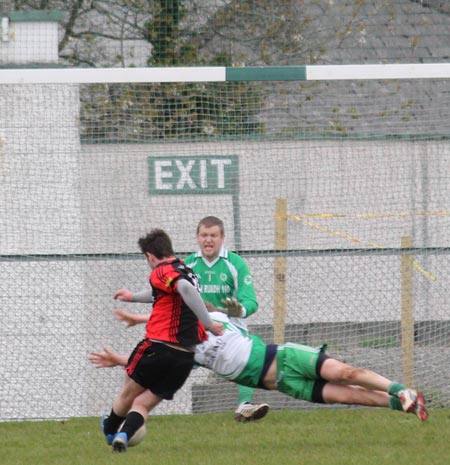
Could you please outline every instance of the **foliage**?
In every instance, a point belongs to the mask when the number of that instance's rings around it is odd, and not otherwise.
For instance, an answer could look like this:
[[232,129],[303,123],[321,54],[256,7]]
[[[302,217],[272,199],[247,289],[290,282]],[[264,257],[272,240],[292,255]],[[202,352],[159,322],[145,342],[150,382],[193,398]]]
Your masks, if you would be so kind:
[[257,114],[260,110],[262,99],[257,86],[244,83],[189,83],[167,84],[139,84],[88,86],[83,95],[85,100],[82,112],[82,136],[85,141],[108,142],[126,141],[131,142],[145,142],[164,139],[185,140],[212,139],[219,137],[244,136],[261,132],[262,124],[257,121]]
[[[236,83],[221,84],[209,83],[190,83],[172,84],[133,84],[121,86],[103,86],[90,91],[90,100],[86,102],[82,116],[82,139],[93,141],[133,141],[142,142],[151,140],[170,139],[180,140],[254,134],[262,131],[262,125],[255,120],[263,100],[258,94],[258,88],[256,84]],[[184,37],[180,36],[179,24],[186,13],[182,0],[161,0],[157,3],[154,16],[145,23],[147,38],[152,44],[152,53],[148,61],[149,66],[185,66],[201,62],[199,47],[186,42]],[[231,58],[223,53],[213,58],[211,65],[224,65],[231,64]]]

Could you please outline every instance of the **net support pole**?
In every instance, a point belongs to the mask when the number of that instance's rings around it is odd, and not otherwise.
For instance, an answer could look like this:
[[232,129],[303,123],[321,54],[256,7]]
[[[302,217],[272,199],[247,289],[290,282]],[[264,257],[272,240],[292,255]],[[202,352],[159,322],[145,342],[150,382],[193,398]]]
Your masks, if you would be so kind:
[[[401,294],[402,308],[401,325],[402,357],[403,381],[407,386],[414,386],[414,321],[413,288],[412,278],[413,276],[413,256],[409,251],[401,254]],[[412,237],[402,237],[401,245],[404,250],[412,247]]]
[[[286,283],[287,261],[286,256],[275,256],[274,267],[274,342],[280,344],[284,342],[285,323],[286,313]],[[287,199],[277,199],[275,209],[275,241],[274,246],[275,250],[283,251],[287,249]]]
[[235,247],[237,251],[240,251],[242,246],[241,237],[240,213],[239,192],[239,179],[235,175],[232,180],[233,191],[232,196],[233,218]]

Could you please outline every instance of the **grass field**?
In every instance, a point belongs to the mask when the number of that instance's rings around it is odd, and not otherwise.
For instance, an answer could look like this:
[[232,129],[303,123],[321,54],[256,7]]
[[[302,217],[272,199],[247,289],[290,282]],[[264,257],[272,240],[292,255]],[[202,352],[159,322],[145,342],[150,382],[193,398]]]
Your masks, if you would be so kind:
[[64,422],[28,422],[0,423],[0,465],[112,465],[116,464],[139,465],[151,464],[162,465],[341,465],[401,465],[450,464],[449,441],[450,412],[446,410],[433,410],[427,423],[420,423],[415,416],[381,409],[324,409],[311,411],[282,411],[272,412],[260,422],[245,424],[234,422],[232,413],[183,416],[160,416],[150,417],[147,423],[147,435],[142,443],[123,454],[112,454],[100,431],[98,418],[71,419]]

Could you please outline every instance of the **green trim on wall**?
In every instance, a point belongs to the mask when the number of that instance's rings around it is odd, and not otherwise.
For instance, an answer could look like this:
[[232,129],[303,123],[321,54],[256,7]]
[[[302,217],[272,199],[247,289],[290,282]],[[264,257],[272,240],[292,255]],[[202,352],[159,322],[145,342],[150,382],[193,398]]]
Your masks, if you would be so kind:
[[275,66],[271,67],[226,67],[226,81],[281,81],[302,80],[306,80],[306,66]]
[[26,22],[49,21],[53,21],[57,22],[62,20],[64,18],[65,12],[56,10],[32,10],[34,11],[18,12],[11,12],[7,15],[10,21],[15,22]]

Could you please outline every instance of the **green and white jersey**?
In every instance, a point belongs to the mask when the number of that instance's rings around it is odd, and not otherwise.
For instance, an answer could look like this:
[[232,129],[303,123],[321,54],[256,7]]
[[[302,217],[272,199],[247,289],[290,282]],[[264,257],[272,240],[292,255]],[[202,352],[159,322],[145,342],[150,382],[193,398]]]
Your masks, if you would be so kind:
[[[228,316],[219,312],[211,312],[210,315],[213,320],[223,323],[224,331],[222,335],[216,336],[208,332],[208,339],[195,347],[194,359],[196,364],[212,370],[220,376],[235,383],[252,388],[261,387],[260,381],[263,370],[268,346],[258,336],[242,333],[235,325],[231,323]],[[304,345],[286,342],[288,343],[276,346],[277,376],[277,390],[290,396],[299,399],[313,402],[313,393],[316,381],[321,378],[317,373],[317,365],[321,352],[325,349],[326,345],[316,348]]]
[[220,253],[216,259],[210,262],[202,256],[201,252],[193,253],[184,259],[185,264],[192,268],[199,280],[201,296],[205,301],[210,303],[217,307],[223,307],[222,299],[229,298],[235,298],[244,306],[244,318],[232,318],[233,323],[245,331],[247,327],[244,319],[257,311],[258,305],[253,284],[251,275],[247,263],[237,254],[229,251],[223,246]]
[[263,368],[266,349],[266,346],[260,338],[256,336],[246,336],[237,326],[232,323],[227,315],[219,312],[213,312],[209,314],[213,320],[223,323],[224,327],[224,332],[221,336],[216,336],[208,332],[208,339],[195,347],[195,363],[199,365],[212,370],[220,376],[231,381],[235,381],[242,385],[252,387],[257,387],[259,378]]

